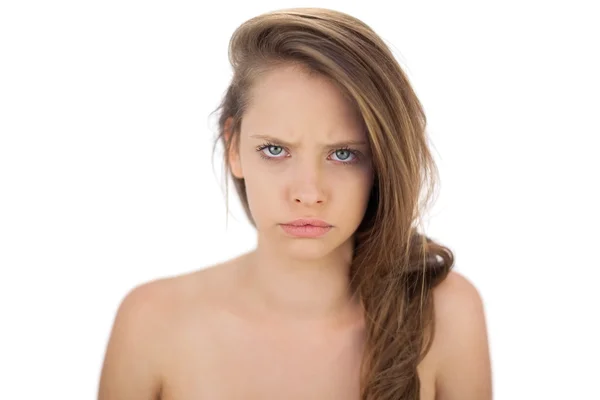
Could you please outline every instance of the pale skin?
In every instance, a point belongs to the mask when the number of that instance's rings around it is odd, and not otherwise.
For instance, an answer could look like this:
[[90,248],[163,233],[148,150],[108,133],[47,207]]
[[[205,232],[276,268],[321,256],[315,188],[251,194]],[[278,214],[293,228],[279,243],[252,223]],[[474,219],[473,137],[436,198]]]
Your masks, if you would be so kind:
[[[304,399],[359,399],[359,368],[364,342],[364,323],[360,303],[348,291],[347,273],[352,247],[352,236],[363,216],[372,182],[370,155],[367,139],[356,116],[334,85],[317,76],[309,76],[297,68],[281,67],[264,76],[254,88],[251,103],[242,122],[239,145],[230,155],[230,165],[235,176],[245,179],[251,211],[257,227],[258,244],[255,250],[220,264],[191,273],[160,279],[140,285],[128,293],[119,307],[107,348],[99,385],[99,400]],[[437,332],[431,350],[418,367],[422,400],[484,400],[492,398],[491,372],[486,325],[482,301],[475,287],[456,271],[433,290]],[[321,218],[334,226],[324,237],[307,239],[292,238],[284,233],[279,224],[303,217]]]

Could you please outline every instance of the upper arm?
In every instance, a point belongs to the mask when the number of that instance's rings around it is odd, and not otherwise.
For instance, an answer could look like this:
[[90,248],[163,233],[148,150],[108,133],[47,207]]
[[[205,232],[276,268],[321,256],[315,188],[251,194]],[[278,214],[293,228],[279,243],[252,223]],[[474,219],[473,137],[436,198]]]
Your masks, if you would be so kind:
[[436,378],[436,400],[492,400],[492,385],[490,357],[483,302],[476,288],[465,278],[456,272],[451,272],[445,280],[434,289],[434,300],[436,324],[437,367]]
[[113,324],[106,351],[100,379],[98,396],[98,400],[146,400],[157,399],[160,393],[159,352],[160,347],[158,342],[164,321],[160,319],[159,307],[157,307],[158,289],[154,281],[137,287],[130,291],[121,302]]

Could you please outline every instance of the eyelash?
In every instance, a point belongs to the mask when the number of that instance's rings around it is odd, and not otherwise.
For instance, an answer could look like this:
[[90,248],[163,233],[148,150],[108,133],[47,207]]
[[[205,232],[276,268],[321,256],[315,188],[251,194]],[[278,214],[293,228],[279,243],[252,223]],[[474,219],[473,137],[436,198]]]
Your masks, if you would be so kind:
[[[341,150],[350,152],[354,158],[353,160],[349,161],[340,161],[332,160],[339,164],[347,165],[351,165],[356,163],[360,161],[360,153],[358,150],[352,149],[347,146],[345,146],[335,150],[331,153],[334,153]],[[262,150],[263,150],[269,147],[279,147],[285,151],[285,147],[270,142],[266,142],[256,147],[256,151],[258,151],[260,156],[264,159],[270,161],[278,161],[278,159],[285,157],[272,157],[266,156]]]

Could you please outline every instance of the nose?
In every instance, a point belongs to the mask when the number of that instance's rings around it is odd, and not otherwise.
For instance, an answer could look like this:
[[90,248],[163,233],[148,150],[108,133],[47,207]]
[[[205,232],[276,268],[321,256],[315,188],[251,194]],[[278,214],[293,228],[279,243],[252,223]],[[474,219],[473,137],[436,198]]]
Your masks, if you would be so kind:
[[326,202],[326,195],[323,183],[323,172],[316,166],[309,166],[304,163],[303,165],[299,165],[296,171],[296,173],[291,183],[290,194],[291,200],[298,205],[310,206],[321,205]]

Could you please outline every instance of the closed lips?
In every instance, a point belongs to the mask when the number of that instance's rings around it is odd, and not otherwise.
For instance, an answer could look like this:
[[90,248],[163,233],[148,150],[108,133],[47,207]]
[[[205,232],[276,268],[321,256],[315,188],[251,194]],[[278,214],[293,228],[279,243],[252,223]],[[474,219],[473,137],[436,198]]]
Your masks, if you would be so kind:
[[297,221],[292,221],[285,224],[285,225],[298,226],[305,226],[307,225],[321,227],[330,227],[331,225],[323,221],[319,220],[295,220]]

